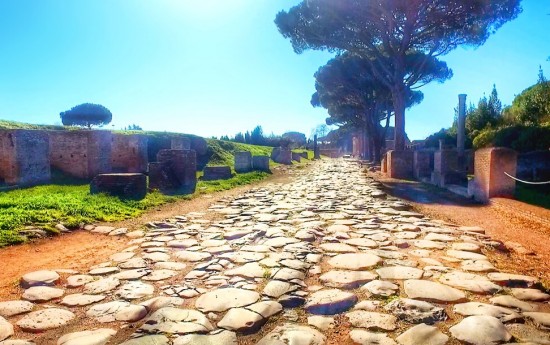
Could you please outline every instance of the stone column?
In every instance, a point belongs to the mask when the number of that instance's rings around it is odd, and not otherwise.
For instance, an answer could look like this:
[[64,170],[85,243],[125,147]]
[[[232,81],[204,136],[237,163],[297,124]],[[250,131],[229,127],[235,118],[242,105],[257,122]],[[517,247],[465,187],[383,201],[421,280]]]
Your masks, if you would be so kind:
[[314,138],[314,159],[320,159],[320,154],[318,145],[317,140],[317,136],[315,133]]
[[465,128],[466,106],[466,94],[459,94],[458,122],[457,141],[457,145],[459,160],[464,157],[465,141]]

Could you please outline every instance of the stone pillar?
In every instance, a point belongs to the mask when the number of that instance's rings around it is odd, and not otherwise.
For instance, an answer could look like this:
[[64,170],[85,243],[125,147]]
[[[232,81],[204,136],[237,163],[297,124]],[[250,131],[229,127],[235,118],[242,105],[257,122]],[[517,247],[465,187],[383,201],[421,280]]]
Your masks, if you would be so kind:
[[430,164],[430,159],[434,152],[428,151],[414,151],[413,162],[413,172],[415,179],[420,180],[425,177],[429,178],[431,173]]
[[458,172],[458,155],[456,150],[439,150],[434,153],[434,167],[433,171],[431,175],[431,183],[440,187],[444,187],[447,183],[446,179],[446,175]]
[[292,153],[290,149],[283,148],[279,147],[272,149],[271,158],[272,160],[277,163],[288,165],[292,164]]
[[516,176],[517,162],[517,152],[511,149],[496,147],[498,148],[488,148],[475,151],[475,177],[469,188],[475,199],[482,202],[488,202],[491,197],[513,197],[515,190],[515,180],[505,175],[505,172],[512,176]]
[[301,162],[301,158],[302,158],[300,154],[301,153],[292,152],[291,154],[292,160],[296,161],[297,162]]
[[465,128],[466,106],[466,94],[459,94],[458,120],[457,141],[458,157],[460,158],[464,157],[465,141]]
[[271,159],[267,156],[253,156],[252,159],[252,166],[254,170],[262,171],[266,171],[266,172],[270,171],[269,164],[269,160]]
[[171,194],[186,194],[193,193],[195,189],[197,181],[196,172],[196,152],[193,150],[173,150],[163,149],[158,152],[157,157],[158,162],[153,163],[149,163],[149,188],[154,189],[158,189],[164,193]]
[[392,178],[403,179],[409,179],[413,177],[413,151],[402,151],[390,150],[387,154],[387,169],[388,177]]
[[234,156],[235,168],[235,172],[239,173],[243,173],[250,172],[252,169],[252,156],[251,152],[247,151],[243,151],[239,152],[235,152]]
[[318,144],[317,139],[317,135],[314,135],[314,159],[320,159],[320,153]]

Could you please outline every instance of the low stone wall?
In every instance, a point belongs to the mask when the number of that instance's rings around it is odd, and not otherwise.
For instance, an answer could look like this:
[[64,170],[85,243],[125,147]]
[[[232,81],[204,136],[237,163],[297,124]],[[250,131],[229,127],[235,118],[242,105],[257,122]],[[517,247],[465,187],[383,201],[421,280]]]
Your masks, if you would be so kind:
[[300,153],[292,152],[291,155],[292,160],[297,162],[301,162],[301,159],[302,157]]
[[148,160],[147,151],[148,145],[148,140],[147,136],[134,134],[130,135],[116,133],[112,133],[112,150],[111,157],[112,171],[116,173],[145,173],[147,170]]
[[112,134],[108,131],[97,131],[77,130],[73,131],[46,131],[49,136],[50,165],[74,177],[86,179],[90,179],[101,173],[110,173],[112,170],[112,159],[111,152]]
[[22,186],[38,184],[48,182],[51,178],[49,154],[49,137],[45,131],[33,130],[0,130],[0,178],[8,185],[18,185]]
[[425,151],[414,151],[413,158],[413,174],[416,179],[420,180],[424,178],[430,178],[432,169],[433,161],[433,151]]
[[229,166],[208,166],[203,169],[204,174],[202,179],[205,181],[220,180],[224,180],[232,178],[232,174],[231,169]]

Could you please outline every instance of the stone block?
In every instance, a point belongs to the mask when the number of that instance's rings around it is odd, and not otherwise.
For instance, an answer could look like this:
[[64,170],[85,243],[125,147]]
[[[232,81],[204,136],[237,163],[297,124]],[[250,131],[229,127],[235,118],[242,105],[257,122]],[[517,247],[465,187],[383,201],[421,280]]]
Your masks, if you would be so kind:
[[6,185],[16,185],[25,186],[38,184],[48,182],[51,178],[49,151],[49,137],[45,131],[31,130],[0,130],[0,178]]
[[413,171],[415,179],[419,180],[426,177],[429,177],[431,173],[430,163],[433,155],[433,151],[414,151],[413,160],[413,167],[414,171]]
[[307,151],[299,153],[301,157],[305,159],[309,159],[309,156]]
[[173,150],[163,149],[158,152],[157,157],[157,162],[149,163],[149,188],[154,189],[158,189],[162,192],[168,194],[184,194],[193,193],[195,189],[197,181],[196,174],[196,152],[193,150]]
[[231,169],[229,166],[209,166],[205,167],[203,171],[204,171],[203,180],[206,181],[219,180],[223,180],[232,178],[232,174]]
[[269,172],[270,170],[269,163],[270,159],[269,156],[253,156],[252,159],[252,166],[254,170],[261,171]]
[[129,135],[117,133],[113,133],[112,136],[111,161],[112,167],[112,171],[116,173],[144,173],[147,171],[148,159],[148,137],[144,135],[133,134]]
[[90,194],[105,193],[125,199],[141,200],[146,197],[147,189],[147,182],[146,175],[139,173],[117,173],[113,174],[101,174],[96,176],[92,181],[90,185]]
[[190,150],[191,148],[191,142],[190,138],[181,136],[177,136],[179,137],[175,137],[171,138],[171,149],[180,150]]
[[300,154],[295,152],[291,152],[291,156],[292,160],[297,162],[301,162],[301,158],[302,158]]
[[388,177],[392,178],[403,179],[409,179],[413,178],[413,151],[401,151],[389,150],[386,155],[387,163],[387,171]]
[[505,175],[505,172],[512,176],[516,176],[517,162],[517,152],[511,149],[496,147],[498,148],[488,148],[475,151],[475,174],[474,181],[471,186],[475,199],[482,202],[486,202],[493,197],[513,197],[515,190],[515,180]]
[[235,167],[235,171],[238,173],[243,173],[250,172],[252,169],[252,156],[251,152],[246,151],[243,151],[239,152],[235,152],[234,157]]
[[434,166],[433,171],[438,173],[443,174],[450,172],[456,172],[460,170],[458,164],[458,151],[454,150],[439,150],[434,153]]
[[289,165],[292,164],[292,153],[290,149],[287,149],[279,147],[273,149],[271,155],[271,159],[275,162],[281,164]]

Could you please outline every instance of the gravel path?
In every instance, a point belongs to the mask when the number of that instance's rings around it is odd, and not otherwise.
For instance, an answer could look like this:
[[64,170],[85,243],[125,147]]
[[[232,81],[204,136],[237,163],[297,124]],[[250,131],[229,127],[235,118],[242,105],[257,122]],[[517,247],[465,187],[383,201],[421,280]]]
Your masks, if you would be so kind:
[[370,344],[498,344],[503,343],[550,344],[550,295],[544,292],[537,278],[497,270],[486,253],[499,249],[501,243],[488,237],[481,227],[459,227],[410,211],[410,205],[385,194],[377,183],[364,177],[354,163],[342,160],[321,161],[312,169],[297,173],[292,183],[266,185],[230,199],[223,199],[210,207],[208,213],[190,213],[162,221],[147,224],[148,231],[96,227],[90,231],[107,235],[125,236],[129,244],[126,249],[111,256],[109,261],[80,272],[47,268],[21,276],[20,283],[25,290],[18,300],[0,302],[0,345],[31,344],[61,344],[65,345],[138,344],[250,344],[273,345]]

